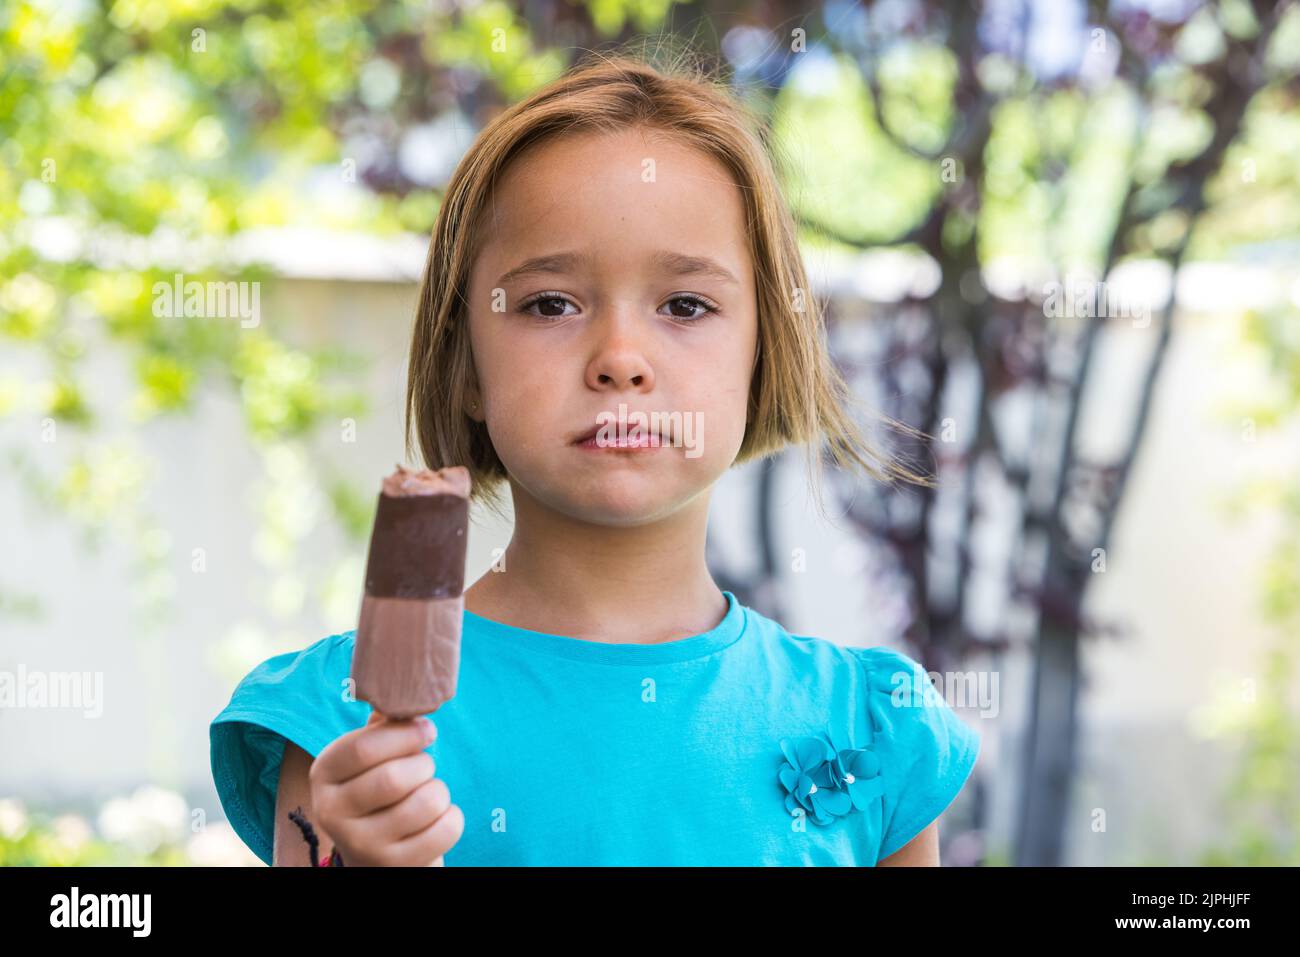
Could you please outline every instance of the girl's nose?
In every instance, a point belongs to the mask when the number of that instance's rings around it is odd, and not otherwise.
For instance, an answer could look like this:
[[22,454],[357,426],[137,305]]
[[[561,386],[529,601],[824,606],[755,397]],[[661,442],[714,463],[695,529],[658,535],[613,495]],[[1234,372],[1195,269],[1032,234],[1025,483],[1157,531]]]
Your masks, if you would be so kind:
[[587,385],[599,391],[633,389],[648,391],[653,387],[654,381],[653,371],[643,352],[633,346],[615,342],[601,347],[588,365],[587,374]]
[[654,373],[636,328],[635,319],[629,315],[611,315],[603,317],[593,327],[599,337],[595,347],[595,351],[587,367],[587,385],[598,391],[633,389],[645,391],[654,387]]

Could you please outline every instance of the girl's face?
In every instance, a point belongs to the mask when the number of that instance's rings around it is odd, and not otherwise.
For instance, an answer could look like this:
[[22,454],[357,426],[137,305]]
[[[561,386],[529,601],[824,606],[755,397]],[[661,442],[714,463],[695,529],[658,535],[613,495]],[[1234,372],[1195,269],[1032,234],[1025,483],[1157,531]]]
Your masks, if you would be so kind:
[[[756,295],[741,194],[724,165],[653,131],[565,135],[535,147],[503,175],[486,215],[484,244],[468,280],[470,335],[479,387],[471,415],[485,425],[517,492],[576,519],[603,525],[636,525],[663,518],[705,492],[733,463],[742,441],[757,343]],[[629,434],[645,412],[644,426],[666,429],[661,448],[628,451],[581,447],[574,440],[608,422],[615,441],[621,404]]]

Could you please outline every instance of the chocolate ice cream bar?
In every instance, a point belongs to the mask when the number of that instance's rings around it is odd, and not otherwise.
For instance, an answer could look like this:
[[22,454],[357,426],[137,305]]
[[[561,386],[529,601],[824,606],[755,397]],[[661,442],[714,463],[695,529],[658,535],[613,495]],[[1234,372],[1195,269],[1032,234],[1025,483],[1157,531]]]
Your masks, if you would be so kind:
[[387,718],[404,719],[430,713],[455,695],[459,665],[468,518],[469,472],[464,466],[450,466],[436,471],[407,469],[399,464],[396,472],[384,479],[372,532],[352,665],[356,698],[366,701]]

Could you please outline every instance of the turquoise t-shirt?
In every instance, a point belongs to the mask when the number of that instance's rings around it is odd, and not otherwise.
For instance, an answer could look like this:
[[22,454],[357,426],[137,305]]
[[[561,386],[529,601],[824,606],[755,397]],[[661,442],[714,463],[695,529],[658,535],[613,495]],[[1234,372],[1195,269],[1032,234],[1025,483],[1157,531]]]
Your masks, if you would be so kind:
[[[956,715],[912,658],[884,647],[850,647],[789,632],[726,592],[728,612],[714,630],[659,644],[609,644],[520,629],[465,611],[457,695],[430,715],[439,732],[428,750],[466,821],[461,839],[445,854],[445,865],[738,866],[777,865],[874,865],[909,842],[948,807],[968,779],[979,752],[980,737]],[[314,756],[341,734],[365,725],[371,706],[348,695],[354,632],[346,632],[262,662],[242,680],[209,729],[215,786],[232,827],[264,862],[271,863],[275,798],[285,738]]]

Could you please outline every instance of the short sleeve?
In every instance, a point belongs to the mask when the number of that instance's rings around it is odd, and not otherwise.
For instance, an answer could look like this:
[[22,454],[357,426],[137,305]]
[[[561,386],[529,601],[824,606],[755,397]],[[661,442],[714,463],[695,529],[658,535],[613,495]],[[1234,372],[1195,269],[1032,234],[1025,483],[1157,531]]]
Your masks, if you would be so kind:
[[326,637],[302,650],[271,657],[257,666],[238,683],[227,706],[215,717],[210,726],[210,757],[214,783],[221,805],[234,831],[264,863],[272,864],[275,807],[280,767],[287,739],[314,757],[336,737],[365,724],[371,709],[367,703],[354,701],[350,693],[352,632]]
[[980,751],[980,736],[962,720],[940,694],[920,664],[909,656],[885,647],[851,648],[866,673],[867,704],[874,730],[873,748],[881,759],[884,779],[883,828],[877,860],[886,858],[902,848],[942,814],[962,790],[972,771]]

